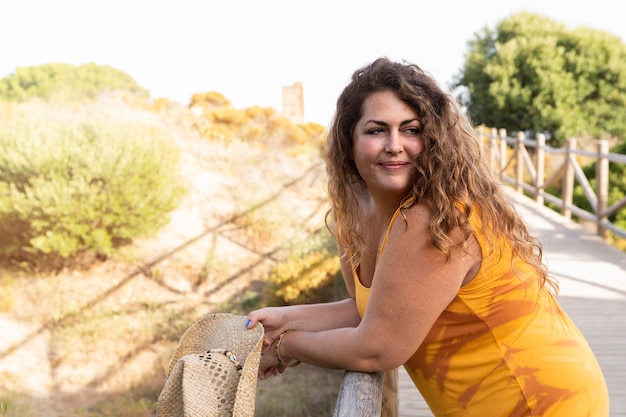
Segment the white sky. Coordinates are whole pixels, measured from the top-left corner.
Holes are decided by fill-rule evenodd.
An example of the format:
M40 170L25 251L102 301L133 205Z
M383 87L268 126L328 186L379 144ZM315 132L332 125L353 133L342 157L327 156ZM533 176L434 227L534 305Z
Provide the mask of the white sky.
M626 41L626 26L620 2L615 0L576 1L572 0L428 0L102 0L0 0L0 78L10 75L18 67L60 62L78 65L90 62L112 66L129 74L155 98L165 97L187 105L193 93L215 91L222 93L237 109L257 105L281 109L282 87L301 81L304 87L305 119L327 126L330 121L337 97L354 70L380 56L411 61L432 74L445 88L462 66L467 42L486 25L493 30L497 22L520 10L536 12L565 24L572 29L582 25L609 32Z

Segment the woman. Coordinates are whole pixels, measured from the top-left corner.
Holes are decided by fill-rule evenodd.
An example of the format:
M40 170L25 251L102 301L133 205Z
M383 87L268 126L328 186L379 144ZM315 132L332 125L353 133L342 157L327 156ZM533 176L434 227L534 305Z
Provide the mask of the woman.
M357 71L340 96L325 152L331 204L329 227L337 241L342 261L342 271L350 298L341 302L260 309L249 314L248 328L263 323L270 348L262 357L259 376L262 380L302 361L322 367L372 372L404 366L436 416L608 416L608 395L604 377L586 340L554 298L557 287L543 267L541 246L509 203L481 158L477 135L451 97L442 91L435 81L417 66L382 58Z

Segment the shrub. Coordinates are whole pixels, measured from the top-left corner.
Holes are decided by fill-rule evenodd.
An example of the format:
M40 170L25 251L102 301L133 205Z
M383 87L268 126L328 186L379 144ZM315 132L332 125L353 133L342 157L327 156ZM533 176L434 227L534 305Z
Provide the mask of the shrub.
M34 106L25 106L12 118L0 123L0 233L3 237L0 247L0 257L34 263L37 258L61 261L74 257L82 252L93 250L98 256L110 256L116 246L135 237L147 234L169 221L166 214L175 207L183 191L177 169L177 153L166 130L155 125L129 120L128 115L121 120L87 114L77 115L58 109L54 112Z
M228 144L237 141L251 142L270 147L274 150L279 146L285 149L291 148L290 154L291 156L312 150L319 151L324 143L325 135L325 128L317 123L294 124L285 116L276 113L275 108L254 106L243 109L233 108L225 97L219 93L211 92L209 93L198 93L193 95L190 107L195 114L202 117L196 123L196 128L202 137Z
M230 107L221 107L211 111L206 115L211 122L221 124L232 126L233 128L245 126L250 120L248 116L244 110L235 109Z
M300 245L297 245L287 259L277 264L265 278L269 285L269 293L266 298L268 304L297 304L323 301L318 298L324 298L327 289L334 286L339 280L341 269L338 256L334 247L334 241L326 229L321 229L317 234L309 238Z
M39 66L27 67L18 67L13 74L0 80L0 99L17 102L22 102L32 98L37 98L57 102L71 102L78 99L95 97L99 93L103 91L116 91L127 92L137 96L148 97L148 92L137 84L129 75L112 67L98 65L91 63L79 66L61 63L54 63Z
M271 107L251 106L253 107L245 108L245 112L249 118L259 122L263 122L264 123L268 120L276 115L276 111Z
M197 106L219 107L222 106L230 106L230 102L223 94L213 91L203 93L197 93L193 94L191 100L190 107Z

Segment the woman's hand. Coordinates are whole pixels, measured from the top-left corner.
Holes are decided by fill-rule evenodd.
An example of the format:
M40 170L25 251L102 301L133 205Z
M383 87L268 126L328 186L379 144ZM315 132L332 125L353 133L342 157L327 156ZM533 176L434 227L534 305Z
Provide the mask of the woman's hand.
M264 326L264 335L261 362L259 368L259 379L266 379L271 376L283 373L286 369L284 365L280 365L274 355L273 347L280 334L288 330L300 331L310 337L314 334L320 334L327 331L348 328L354 328L359 325L360 319L354 299L347 299L337 302L262 308L249 313L245 328L252 329L260 323ZM301 359L308 356L301 352L310 350L309 342L302 344L294 343L290 345L292 354ZM319 361L324 366L337 367L337 364L329 363L324 359ZM295 357L287 356L282 360L295 361ZM290 340L294 336L289 336Z
M279 364L276 358L273 353L272 348L268 351L261 356L258 374L258 379L265 380L272 376L276 375L281 374L285 371L286 367Z
M280 307L268 307L253 311L248 314L248 320L245 326L249 329L255 327L259 322L264 326L264 331L263 353L266 354L275 341L282 332L287 329L288 321L286 314L284 314L284 308ZM272 353L268 354L273 357Z

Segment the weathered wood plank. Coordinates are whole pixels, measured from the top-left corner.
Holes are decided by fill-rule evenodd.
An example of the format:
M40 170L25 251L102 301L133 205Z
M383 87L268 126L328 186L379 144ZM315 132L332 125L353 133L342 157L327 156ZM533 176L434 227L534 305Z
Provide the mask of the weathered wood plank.
M347 371L345 373L334 412L333 417L398 417L398 373L396 369L385 373L370 373Z
M380 373L366 373L362 372L346 371L344 377L340 390L334 412L333 417L377 417L381 415L383 391L383 375Z
M398 370L394 369L383 374L383 392L381 417L398 417L399 402L398 397Z

